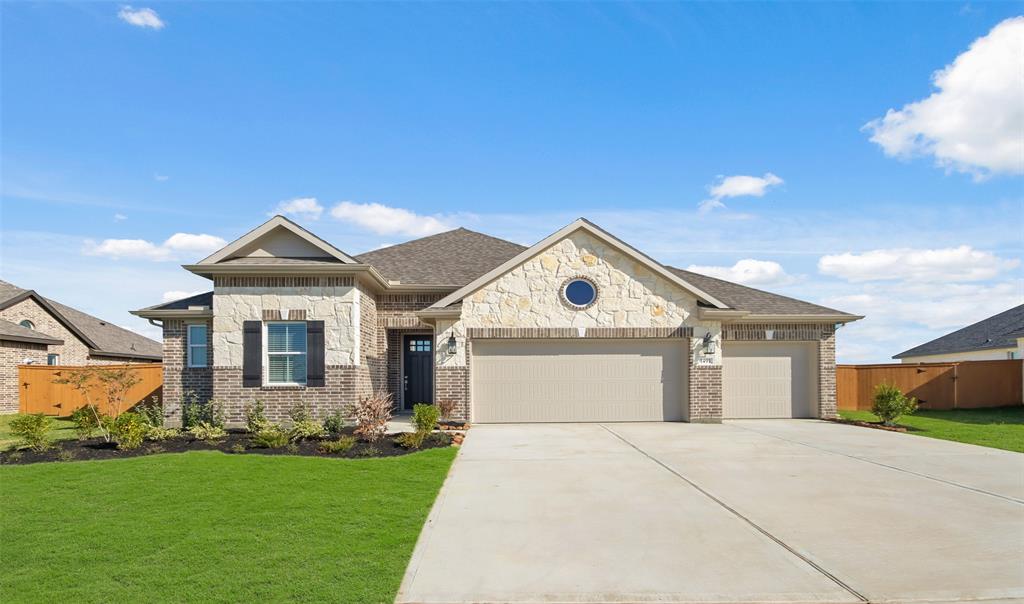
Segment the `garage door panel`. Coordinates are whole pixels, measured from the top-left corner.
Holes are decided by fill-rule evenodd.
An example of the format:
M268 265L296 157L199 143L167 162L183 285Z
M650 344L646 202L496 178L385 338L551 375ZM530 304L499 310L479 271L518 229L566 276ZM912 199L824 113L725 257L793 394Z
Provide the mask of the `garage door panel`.
M815 344L806 342L727 342L723 348L723 418L772 418L813 417L816 413L817 387L816 381L817 353Z
M472 362L474 421L483 422L655 421L683 419L686 376L685 348L681 342L616 340L596 341L568 341L558 340L536 341L500 340L475 342Z

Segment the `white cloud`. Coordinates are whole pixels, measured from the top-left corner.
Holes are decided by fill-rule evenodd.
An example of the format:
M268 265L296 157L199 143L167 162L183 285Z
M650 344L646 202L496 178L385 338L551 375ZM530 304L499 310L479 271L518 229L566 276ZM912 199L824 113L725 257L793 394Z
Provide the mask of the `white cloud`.
M158 173L154 173L153 177L155 181L161 182L165 182L169 180L170 178L169 176L160 174Z
M123 5L117 15L120 19L134 26L159 30L165 27L165 22L161 20L156 11L150 8L143 8L135 9L129 5Z
M701 214L712 210L726 207L722 200L727 198L752 196L757 197L763 197L768 189L784 183L783 179L768 171L761 177L745 175L723 176L718 176L716 182L708 187L711 197L698 203Z
M124 214L120 213L115 213L113 217L114 221L118 222L123 221L128 219L128 216Z
M289 200L280 202L272 213L303 218L313 221L318 220L321 216L324 209L319 203L316 198L309 197L305 198L296 198Z
M741 259L731 266L712 266L690 265L686 270L736 283L754 286L781 285L792 283L795 279L785 271L783 267L777 262L752 259Z
M337 219L369 230L380 235L403 235L419 237L435 234L453 228L445 219L433 216L419 215L407 209L391 207L376 203L358 203L343 201L331 208L331 216Z
M932 249L918 249L906 248L873 250L859 254L849 253L822 256L817 263L820 273L839 277L854 282L889 280L904 280L920 282L938 282L979 281L991 279L1002 273L1019 265L1019 260L1001 258L989 252L977 250L966 244L954 248Z
M871 133L870 140L880 145L887 155L903 158L932 154L939 166L972 174L978 179L994 173L1024 174L1024 18L1016 17L1001 22L986 35L976 40L949 65L933 74L933 84L938 90L926 98L906 105L900 110L889 109L885 116L868 122L862 129Z
M94 240L86 240L83 251L88 256L103 256L115 259L143 259L155 261L165 261L183 257L194 257L198 255L207 255L227 244L223 239L210 235L202 234L176 233L160 245L141 239L106 239L97 244Z
M201 290L191 291L173 290L170 291L165 291L162 295L162 302L169 302L184 299L204 292Z

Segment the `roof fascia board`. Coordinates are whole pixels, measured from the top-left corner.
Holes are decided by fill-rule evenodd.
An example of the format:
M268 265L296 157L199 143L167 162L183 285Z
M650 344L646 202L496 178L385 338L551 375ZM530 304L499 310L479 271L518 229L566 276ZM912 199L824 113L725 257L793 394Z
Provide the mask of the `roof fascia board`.
M644 265L652 271L701 299L721 309L729 308L725 304L667 270L648 256L589 222L581 218L560 229L499 266L433 304L430 308L442 308L460 300L517 266L525 262L559 241L578 230L584 230L596 237L618 248Z
M296 223L281 215L277 215L204 259L199 261L198 265L216 264L275 228L282 227L286 229L337 259L347 264L357 264L357 261L350 256Z
M956 354L968 352L981 351L1003 350L1008 351L1017 351L1016 345L1005 345L1004 344L989 346L976 346L967 348L947 349L931 352L912 352L912 349L890 357L894 359L899 359L911 357L916 357L931 356L949 354Z
M790 314L783 315L771 314L754 314L752 313L739 320L739 322L765 322L788 323L847 323L856 321L865 318L863 316L844 314L802 314L798 315Z
M21 336L17 335L4 335L0 337L0 341L9 341L29 343L51 345L60 345L64 343L64 340L59 339L44 337Z
M20 294L7 300L0 306L0 310L5 309L17 303L29 298L34 300L85 344L89 349L97 349L96 344L89 338L76 326L43 297L33 290L28 290Z
M213 313L212 309L193 310L183 309L170 309L164 310L149 308L137 310L129 311L132 315L148 319L173 319L204 318L213 318Z

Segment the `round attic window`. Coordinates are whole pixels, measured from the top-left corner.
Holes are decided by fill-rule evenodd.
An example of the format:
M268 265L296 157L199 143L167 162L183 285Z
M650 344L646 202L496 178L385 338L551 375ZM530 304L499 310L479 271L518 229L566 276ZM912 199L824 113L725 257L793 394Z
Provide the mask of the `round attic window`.
M25 319L20 322L19 325L28 329L35 329L35 326L31 320Z
M569 306L575 309L584 309L589 307L595 303L597 298L597 288L595 284L587 278L581 277L575 277L567 281L562 288L562 298Z

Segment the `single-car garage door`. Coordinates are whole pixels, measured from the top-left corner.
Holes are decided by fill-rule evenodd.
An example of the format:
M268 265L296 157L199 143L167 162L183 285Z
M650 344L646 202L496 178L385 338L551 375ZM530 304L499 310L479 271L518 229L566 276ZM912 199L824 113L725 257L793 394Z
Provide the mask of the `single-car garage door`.
M803 342L729 342L723 344L723 418L796 418L815 417L817 413L817 348L815 343Z
M672 421L685 419L687 380L686 348L684 342L657 340L475 340L473 344L472 379L473 421L483 423L520 422Z

